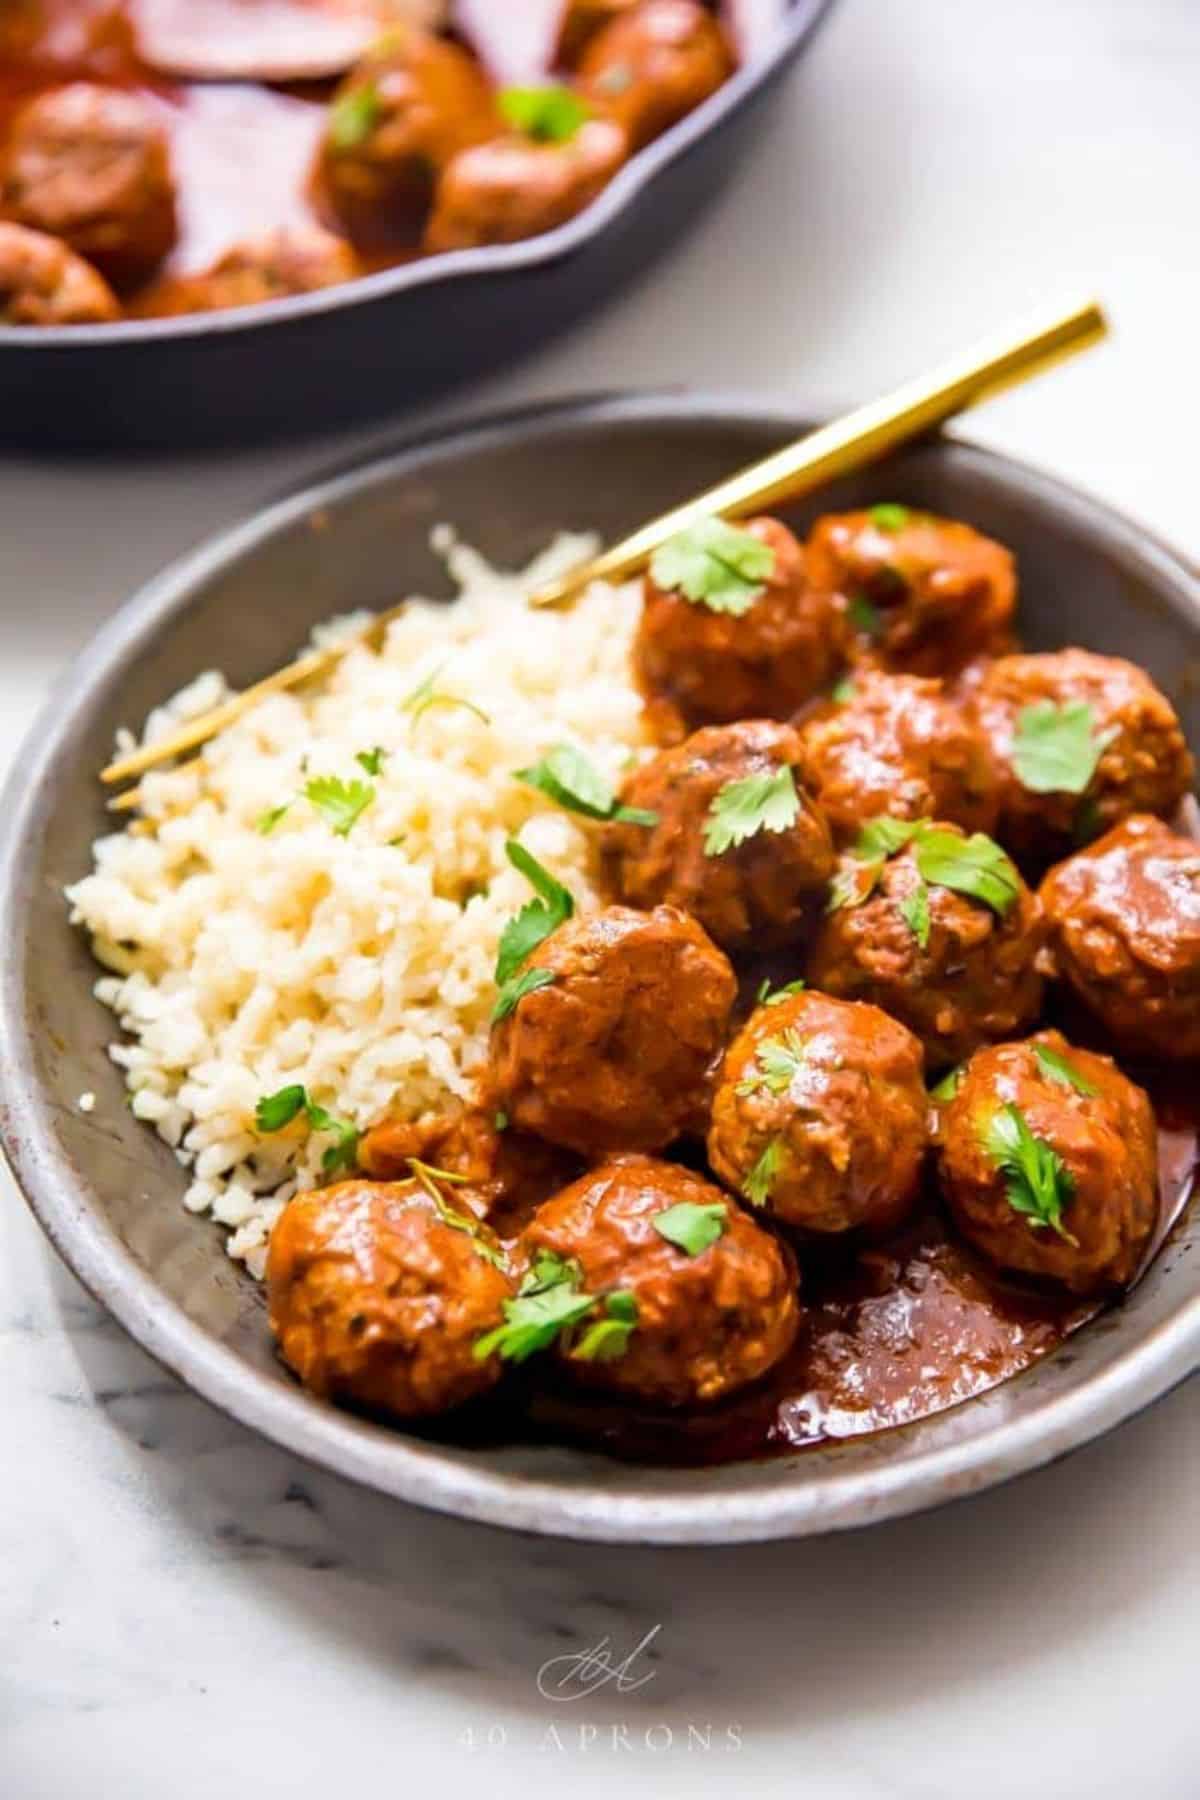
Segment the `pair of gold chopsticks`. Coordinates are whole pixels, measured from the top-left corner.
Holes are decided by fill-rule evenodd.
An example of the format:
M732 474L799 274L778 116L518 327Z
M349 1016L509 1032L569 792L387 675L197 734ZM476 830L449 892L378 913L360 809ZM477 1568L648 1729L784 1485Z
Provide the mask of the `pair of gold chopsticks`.
M991 338L929 373L791 444L645 526L626 539L531 594L532 607L554 607L570 601L595 580L622 581L644 569L656 548L704 516L742 517L798 499L824 483L858 469L961 412L1104 338L1108 325L1098 302L1091 301L1030 321L1023 328ZM378 640L403 606L381 613L361 635L306 654L173 733L113 761L101 773L102 782L114 786L201 746L264 698L324 675L355 645ZM135 788L109 802L113 811L135 810L142 796Z

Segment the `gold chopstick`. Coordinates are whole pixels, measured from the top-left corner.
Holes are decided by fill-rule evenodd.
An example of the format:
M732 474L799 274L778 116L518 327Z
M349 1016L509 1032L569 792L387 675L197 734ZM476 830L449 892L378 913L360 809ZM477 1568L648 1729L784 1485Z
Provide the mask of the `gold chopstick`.
M856 470L964 410L1094 344L1107 334L1107 321L1099 304L1091 299L1068 310L1039 315L1016 330L997 334L931 372L809 434L648 524L614 546L539 588L529 599L533 607L557 606L594 581L620 582L641 571L661 544L706 516L743 517L801 497L826 482Z

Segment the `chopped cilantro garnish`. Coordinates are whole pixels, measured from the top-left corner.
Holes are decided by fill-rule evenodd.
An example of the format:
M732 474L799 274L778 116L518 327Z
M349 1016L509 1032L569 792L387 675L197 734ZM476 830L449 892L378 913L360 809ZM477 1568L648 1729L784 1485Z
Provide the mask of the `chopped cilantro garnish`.
M856 691L856 686L853 678L849 676L843 676L834 686L831 692L831 699L838 704L845 704L854 698Z
M266 811L259 816L255 823L255 828L260 835L269 836L289 811L293 802L288 801Z
M797 978L773 991L769 977L761 982L756 995L756 1005L777 1006L793 995L805 989L806 983L803 978Z
M514 129L540 143L562 143L571 140L591 115L588 106L570 89L560 85L506 87L497 94L496 103L502 118Z
M763 593L763 585L775 570L775 552L751 532L731 525L717 517L705 517L672 538L655 552L650 563L650 577L659 589L680 592L686 600L706 606L711 611L739 616L745 613Z
M1070 1087L1082 1095L1090 1097L1097 1095L1098 1088L1061 1054L1044 1044L1033 1044L1034 1054L1044 1074L1061 1085Z
M596 820L621 822L651 827L659 823L657 812L627 807L619 803L613 786L582 752L568 744L554 746L536 765L514 772L517 780L542 792L564 809Z
M870 507L869 512L870 521L878 530L888 533L898 532L906 526L911 516L910 509L906 506L894 503L881 503Z
M345 781L335 776L311 777L303 791L304 797L327 821L337 836L347 836L360 816L374 801L377 792L371 783L357 780Z
M1020 896L1021 880L1015 866L1000 846L985 834L975 833L965 839L949 830L927 827L920 830L915 840L915 856L918 869L925 882L944 887L979 901L1003 918Z
M778 834L789 829L799 814L800 800L792 770L785 765L770 773L758 774L725 783L715 796L708 812L704 835L705 854L710 857L722 854L762 831Z
M528 903L505 926L500 938L495 975L497 986L503 989L534 950L556 929L574 914L574 897L517 840L509 840L505 847L508 860L530 882L539 898Z
M303 1111L310 1129L315 1133L331 1135L335 1141L324 1153L321 1165L330 1174L340 1168L353 1168L356 1158L359 1132L352 1123L336 1116L312 1100L303 1084L292 1084L259 1099L255 1111L255 1126L260 1133L270 1134L285 1128Z
M1103 751L1117 734L1116 726L1098 732L1093 708L1087 701L1077 700L1058 705L1047 699L1023 707L1018 715L1010 755L1015 772L1023 787L1034 793L1084 794L1094 775Z
M389 753L381 746L376 746L369 750L356 753L355 759L368 775L374 777L379 775Z
M692 1202L681 1202L652 1216L651 1224L662 1237L690 1256L697 1256L719 1239L725 1230L728 1219L727 1209L723 1203L704 1204Z
M983 1147L1005 1177L1007 1202L1014 1211L1027 1217L1033 1230L1049 1228L1072 1245L1077 1241L1063 1225L1063 1208L1074 1192L1074 1179L1055 1150L1047 1143L1033 1135L1018 1107L1008 1102L994 1113L983 1134Z
M328 143L334 151L343 152L356 148L368 138L382 117L384 109L378 89L373 80L350 88L334 100L329 112L327 130Z
M440 1184L463 1185L468 1180L465 1176L428 1165L418 1158L412 1157L408 1159L413 1176L432 1201L440 1219L450 1228L468 1235L472 1240L477 1253L493 1267L503 1270L507 1269L507 1261L500 1249L491 1241L479 1220L450 1206L442 1193Z
M498 1110L494 1115L493 1125L495 1130L499 1133L504 1132L508 1127L510 1121L507 1112L503 1110Z
M963 1078L964 1066L960 1064L948 1071L929 1091L929 1097L938 1102L948 1102L956 1096Z
M460 708L469 712L486 725L491 725L490 716L472 702L461 697L438 690L435 685L443 664L423 680L400 702L400 711L410 714L410 731L429 710L436 708Z
M589 1325L577 1345L570 1353L573 1360L586 1361L612 1361L624 1354L630 1337L638 1322L638 1310L635 1295L626 1291L615 1291L605 1296L603 1302L605 1316Z
M922 881L911 894L901 899L898 904L900 913L920 948L924 949L928 946L931 929L931 918L928 886Z
M509 1016L526 996L553 984L556 979L555 972L545 968L534 967L522 971L501 985L491 1016L492 1024L498 1023Z
M742 1185L742 1194L752 1204L760 1207L766 1204L779 1172L782 1156L782 1146L779 1138L772 1138L766 1145Z
M857 593L849 597L846 608L847 616L855 629L872 638L877 637L882 629L883 621L880 611L864 594Z
M779 1036L761 1040L754 1052L759 1071L737 1084L737 1095L748 1096L764 1089L774 1095L782 1094L790 1085L794 1077L804 1064L807 1056L807 1046L796 1028L789 1028Z
M494 1353L507 1362L522 1363L532 1355L551 1346L562 1331L586 1318L595 1305L595 1299L581 1290L582 1273L578 1265L549 1252L542 1252L521 1284L517 1296L501 1303L505 1322L474 1342L472 1355L481 1362Z

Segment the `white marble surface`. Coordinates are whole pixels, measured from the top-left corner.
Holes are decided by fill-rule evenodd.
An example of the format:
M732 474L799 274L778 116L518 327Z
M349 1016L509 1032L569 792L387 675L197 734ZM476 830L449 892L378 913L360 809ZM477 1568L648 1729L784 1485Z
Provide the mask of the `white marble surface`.
M636 1553L515 1540L393 1506L310 1472L230 1426L167 1379L121 1337L57 1265L0 1176L0 1326L6 1451L0 1490L0 1795L11 1800L183 1800L377 1790L560 1794L785 1794L831 1800L991 1800L1014 1794L1186 1800L1200 1791L1200 1720L1196 1708L1200 1392L1194 1384L1071 1462L951 1511L834 1541L719 1553ZM1095 286L1112 305L1115 345L981 415L973 430L1113 497L1198 553L1195 482L1199 12L1194 0L845 0L748 168L674 261L541 360L456 402L456 408L609 384L742 384L813 407L872 392L1041 298ZM54 669L134 585L190 542L346 448L327 443L200 464L73 466L0 459L0 752L6 759ZM659 1623L645 1687L552 1706L536 1693L538 1665L609 1635L622 1655Z

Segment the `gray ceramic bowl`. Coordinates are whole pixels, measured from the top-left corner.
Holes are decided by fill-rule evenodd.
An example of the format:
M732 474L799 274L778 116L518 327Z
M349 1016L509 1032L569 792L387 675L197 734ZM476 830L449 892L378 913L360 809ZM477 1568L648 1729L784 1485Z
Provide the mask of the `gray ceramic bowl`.
M799 432L800 422L747 405L655 397L592 401L509 416L403 449L290 498L180 563L130 602L68 672L18 760L0 815L0 1126L9 1159L35 1213L68 1264L145 1348L203 1396L278 1443L355 1480L429 1507L514 1528L603 1540L714 1543L798 1535L864 1524L968 1494L1066 1453L1152 1401L1200 1365L1200 1300L1192 1251L1200 1222L1187 1222L1131 1298L1026 1377L925 1423L834 1449L704 1471L649 1470L562 1448L477 1451L432 1445L340 1413L302 1394L272 1357L260 1291L225 1258L219 1230L180 1209L185 1176L171 1154L124 1106L120 1078L103 1053L112 1020L90 994L95 971L84 942L69 928L60 890L87 867L90 840L106 826L97 774L119 722L133 722L217 656L237 684L279 665L317 620L350 604L380 606L405 589L446 592L445 573L427 545L431 525L449 519L498 563L520 565L561 525L589 526L611 538ZM1182 561L1134 525L1044 475L968 445L937 441L821 495L821 508L893 497L967 519L1014 547L1022 569L1024 628L1035 646L1075 641L1137 658L1177 697L1193 742L1200 742L1200 693L1184 677L1200 651L1200 580ZM84 1089L98 1095L91 1115L76 1108Z

